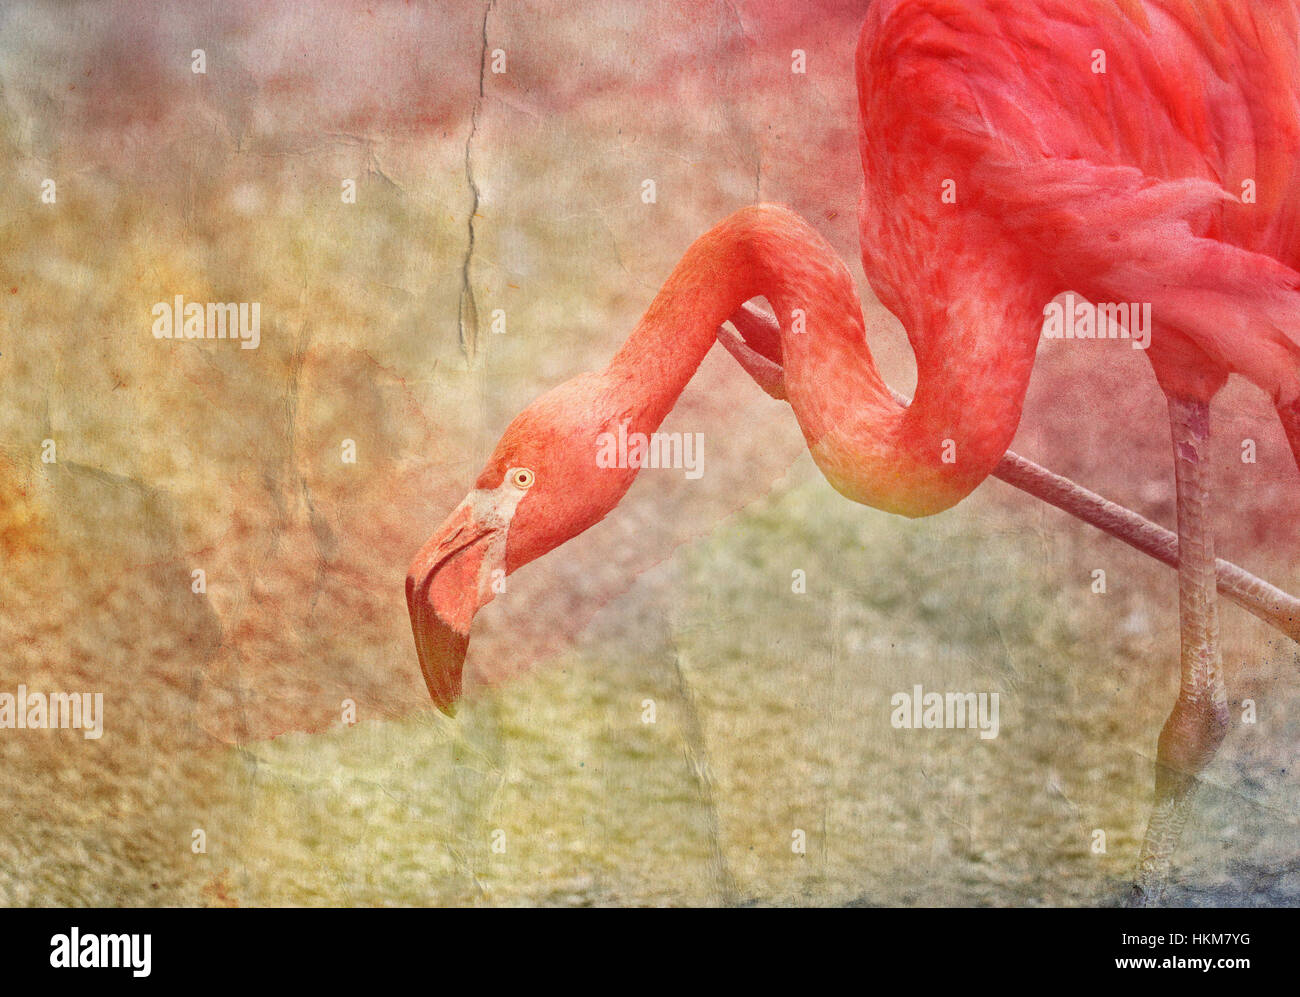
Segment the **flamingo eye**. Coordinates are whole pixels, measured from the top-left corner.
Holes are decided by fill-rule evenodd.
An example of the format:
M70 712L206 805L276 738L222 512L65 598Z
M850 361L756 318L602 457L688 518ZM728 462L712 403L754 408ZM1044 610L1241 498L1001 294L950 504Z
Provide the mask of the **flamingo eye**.
M525 468L517 468L511 473L510 478L515 487L522 489L527 489L535 482L535 475L532 470Z

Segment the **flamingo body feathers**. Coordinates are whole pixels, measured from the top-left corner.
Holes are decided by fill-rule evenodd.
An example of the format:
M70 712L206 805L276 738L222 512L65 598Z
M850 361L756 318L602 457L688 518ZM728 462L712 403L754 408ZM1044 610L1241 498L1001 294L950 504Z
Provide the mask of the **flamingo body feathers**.
M1018 249L991 295L1050 296L1072 289L1095 301L1149 301L1157 326L1150 357L1165 391L1192 397L1212 396L1229 373L1243 374L1283 406L1300 396L1300 89L1300 22L1294 2L1261 3L1087 0L884 0L872 6L857 54L864 178L860 217L865 272L879 298L904 322L918 355L947 351L953 331L942 313L950 304L944 271L960 270L998 241ZM954 182L955 204L939 202L943 182ZM1008 329L1006 335L1037 337L1037 329Z

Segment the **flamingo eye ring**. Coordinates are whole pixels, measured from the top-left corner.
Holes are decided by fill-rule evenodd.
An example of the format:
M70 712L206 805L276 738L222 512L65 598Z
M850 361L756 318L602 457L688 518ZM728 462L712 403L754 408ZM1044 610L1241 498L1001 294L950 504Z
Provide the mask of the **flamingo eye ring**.
M531 469L525 468L517 468L510 473L510 481L518 488L524 490L528 489L535 482L535 474Z

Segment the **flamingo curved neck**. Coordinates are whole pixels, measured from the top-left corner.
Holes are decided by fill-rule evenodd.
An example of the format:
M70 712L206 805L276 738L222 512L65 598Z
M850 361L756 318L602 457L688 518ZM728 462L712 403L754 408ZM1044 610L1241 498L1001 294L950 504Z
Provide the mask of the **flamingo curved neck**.
M773 305L780 325L787 395L814 459L832 486L851 499L880 509L909 516L929 515L953 506L988 476L1009 446L1018 423L1036 342L1010 356L1025 336L1001 336L1003 322L1025 319L993 308L978 275L971 275L970 294L950 294L946 318L953 330L927 329L922 342L955 341L960 365L945 365L947 352L918 350L918 387L911 405L899 404L881 377L867 345L857 290L847 268L829 244L797 214L777 205L756 205L738 211L692 244L605 373L623 399L632 399L631 429L650 434L661 424L716 339L717 329L746 301L762 295Z

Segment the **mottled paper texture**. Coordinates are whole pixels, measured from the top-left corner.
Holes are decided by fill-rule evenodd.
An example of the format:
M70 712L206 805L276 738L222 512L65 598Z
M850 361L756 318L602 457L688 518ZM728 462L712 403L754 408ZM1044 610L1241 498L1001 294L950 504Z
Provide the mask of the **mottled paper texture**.
M865 3L401 2L58 3L8 2L0 13L0 300L0 691L102 693L102 738L74 730L0 729L0 902L7 905L644 904L1092 905L1115 902L1127 883L1146 823L1156 739L1178 688L1177 580L1171 570L994 480L941 516L909 521L844 500L814 467L789 407L766 396L724 351L714 348L663 426L703 437L703 474L648 469L600 525L519 571L476 621L457 718L433 710L417 663L402 582L411 557L468 491L509 420L543 391L609 361L691 242L730 213L756 201L785 203L829 240L859 282L869 345L888 383L910 394L917 376L905 333L862 280L856 214L861 175L853 56ZM1226 602L1220 613L1232 728L1204 783L1176 861L1170 903L1291 904L1300 901L1299 662L1296 645ZM1164 399L1140 353L1043 340L1014 449L1171 528L1173 477ZM1300 587L1294 513L1300 481L1267 397L1235 379L1215 403L1211 454L1218 552L1291 592ZM917 688L1000 694L999 736L891 726L891 696ZM259 303L259 340L159 338L154 307L183 302Z

